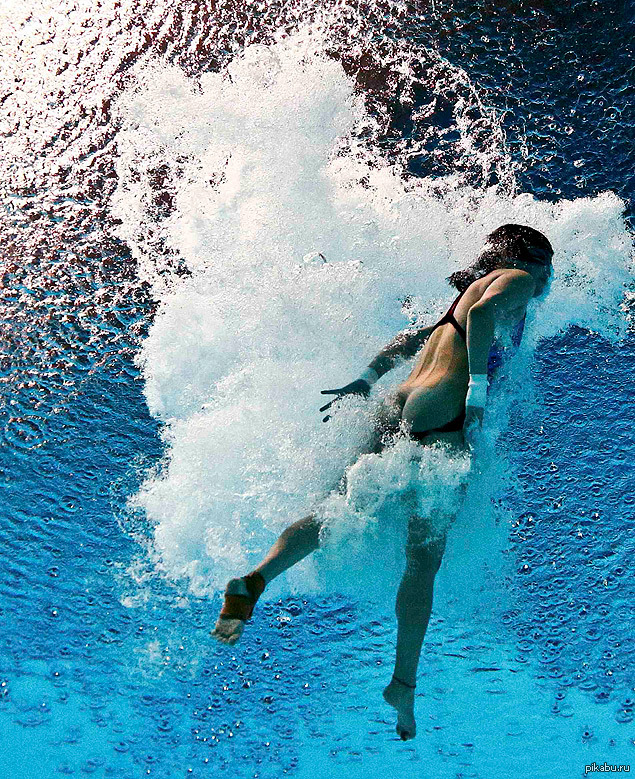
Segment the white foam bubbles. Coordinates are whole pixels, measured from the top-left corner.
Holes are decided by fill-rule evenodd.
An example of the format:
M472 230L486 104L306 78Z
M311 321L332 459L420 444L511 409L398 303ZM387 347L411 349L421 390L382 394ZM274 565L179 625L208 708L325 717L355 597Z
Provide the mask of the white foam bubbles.
M140 356L150 411L165 422L166 457L162 473L150 477L134 500L154 522L156 559L169 576L186 576L195 592L209 593L255 563L286 525L320 507L329 524L323 551L278 581L274 590L313 588L366 592L367 579L377 598L397 581L403 567L403 544L409 511L454 513L470 465L440 448L420 453L413 442L401 441L382 455L359 456L373 426L365 401L349 401L325 426L316 408L325 401L318 391L350 381L410 318L432 321L452 297L444 277L472 260L488 232L506 222L524 222L544 231L554 244L556 276L548 299L531 311L523 346L510 365L515 402L526 402L532 350L537 341L575 323L615 339L623 326L618 304L629 276L629 238L621 218L622 204L614 194L552 205L531 198L466 187L458 178L410 180L354 139L360 127L371 126L342 67L306 37L289 38L271 47L250 47L223 73L207 75L195 83L170 67L157 65L139 74L138 86L121 103L123 129L118 137L120 185L112 207L122 222L121 235L129 242L161 305ZM451 532L441 577L449 600L478 583L478 570L505 546L506 523L496 523L490 500L509 478L509 466L492 458L470 482L467 501ZM492 403L488 425L492 432L502 429L511 394ZM155 204L158 169L171 203L167 213L158 213ZM381 380L380 393L404 375L404 367ZM335 489L348 466L348 490L341 494ZM175 263L187 268L187 275L172 273Z
M469 455L442 444L423 447L404 437L398 437L393 445L380 454L364 454L348 469L345 490L331 493L316 512L324 520L321 545L317 563L320 589L342 591L387 606L393 600L405 563L404 551L410 530L410 541L423 547L438 543L454 522L466 487L472 464Z

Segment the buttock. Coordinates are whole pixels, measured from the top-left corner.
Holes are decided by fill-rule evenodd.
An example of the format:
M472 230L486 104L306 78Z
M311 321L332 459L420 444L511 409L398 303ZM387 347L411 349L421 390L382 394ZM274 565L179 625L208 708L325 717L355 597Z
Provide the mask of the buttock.
M426 431L418 431L410 433L410 437L415 440L420 441L430 434L457 432L462 432L466 416L464 408L459 415L446 424L439 427L430 429Z
M376 417L376 431L374 440L370 449L371 453L379 453L399 435L407 435L416 442L426 444L441 441L463 449L465 443L463 432L463 428L465 420L465 409L449 422L441 426L423 431L408 431L408 426L401 417L404 403L407 397L403 393L395 392L383 402Z

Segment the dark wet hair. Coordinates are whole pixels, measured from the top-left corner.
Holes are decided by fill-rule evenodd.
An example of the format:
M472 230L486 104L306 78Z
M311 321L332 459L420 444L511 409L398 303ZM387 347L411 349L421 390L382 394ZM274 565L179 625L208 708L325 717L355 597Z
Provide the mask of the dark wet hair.
M539 231L528 226L515 224L506 224L493 231L487 238L485 246L473 264L464 270L456 271L448 277L447 281L460 291L464 291L470 284L494 270L500 268L511 267L511 263L515 260L540 264L552 270L553 249L548 239Z

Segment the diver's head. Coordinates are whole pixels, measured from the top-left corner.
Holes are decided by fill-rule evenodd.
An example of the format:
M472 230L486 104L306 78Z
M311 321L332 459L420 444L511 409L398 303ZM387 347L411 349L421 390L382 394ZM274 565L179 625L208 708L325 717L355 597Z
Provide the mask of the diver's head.
M488 235L486 242L474 263L465 270L455 272L447 280L461 292L474 281L497 269L504 268L518 268L530 273L535 280L536 286L534 297L541 295L545 290L552 273L553 248L547 238L537 230L526 225L507 224L498 228Z

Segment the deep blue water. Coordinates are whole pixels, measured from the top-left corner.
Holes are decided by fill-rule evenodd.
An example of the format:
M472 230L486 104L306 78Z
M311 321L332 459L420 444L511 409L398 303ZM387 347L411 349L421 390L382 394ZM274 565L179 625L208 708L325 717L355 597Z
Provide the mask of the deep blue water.
M158 422L149 415L134 354L154 309L143 285L123 289L135 269L124 245L112 238L104 203L109 188L107 159L98 171L77 173L76 203L98 203L71 219L56 180L52 205L11 181L4 197L8 235L3 254L1 457L2 493L0 591L0 775L17 779L55 776L164 777L228 775L269 777L414 771L442 776L583 776L580 753L597 762L635 758L633 588L629 568L635 530L631 385L635 353L632 333L618 346L576 327L538 348L535 367L542 393L539 419L513 419L502 452L516 461L521 484L507 496L507 509L515 518L510 548L516 575L509 585L517 601L500 629L503 711L518 709L519 731L497 732L498 744L483 726L457 743L448 718L422 715L419 739L406 747L394 741L392 717L377 695L389 672L394 626L391 614L372 614L347 598L287 599L261 607L258 626L237 649L223 653L207 637L221 599L199 599L157 573L148 549L152 528L126 502L165 451ZM409 21L382 32L436 48L469 73L484 102L501 112L519 189L552 201L613 190L633 208L633 22L619 3L473 5L456 2L423 21L423 9L409 9ZM500 649L471 626L467 634L457 633L435 612L422 665L423 687L449 693L459 684L478 710L481 658ZM396 102L383 100L392 117L384 137L388 154L400 138L414 144L421 129ZM445 682L431 671L446 652L462 656L474 671ZM111 296L83 320L72 299L86 307L99 287ZM413 175L445 174L426 160L410 158ZM515 699L510 677L528 679L529 699ZM179 40L168 53L178 59ZM197 62L188 48L189 68Z

